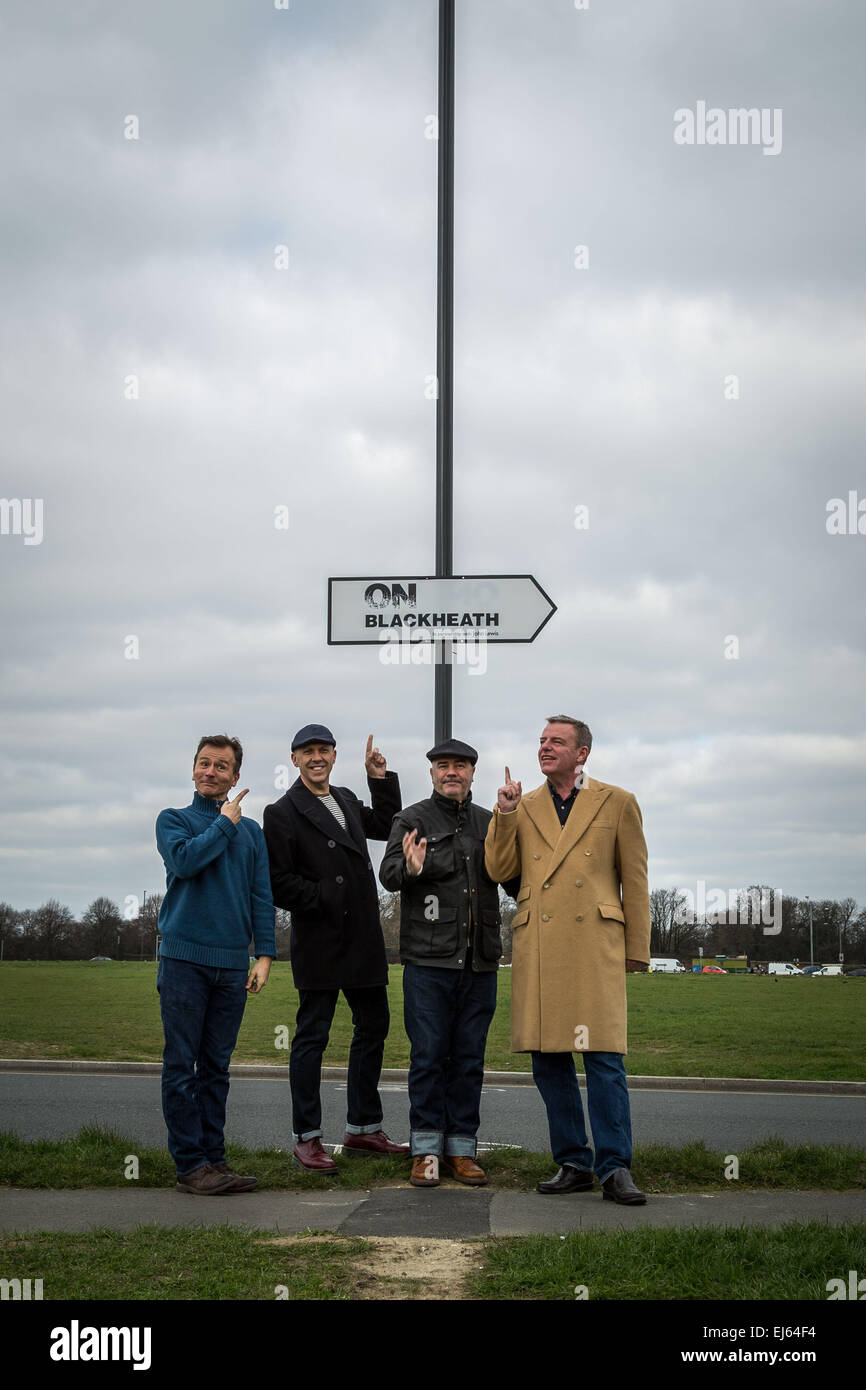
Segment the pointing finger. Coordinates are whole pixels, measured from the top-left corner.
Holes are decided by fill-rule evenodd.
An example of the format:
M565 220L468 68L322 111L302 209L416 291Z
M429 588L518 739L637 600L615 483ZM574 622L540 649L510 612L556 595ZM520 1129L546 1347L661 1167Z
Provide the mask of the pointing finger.
M366 755L369 757L372 751L373 741L373 734L371 733L368 737L366 748Z
M511 780L511 773L507 765L505 768L505 775L506 783L509 783Z
M235 799L235 803L240 802L248 793L249 789L243 789L237 796Z

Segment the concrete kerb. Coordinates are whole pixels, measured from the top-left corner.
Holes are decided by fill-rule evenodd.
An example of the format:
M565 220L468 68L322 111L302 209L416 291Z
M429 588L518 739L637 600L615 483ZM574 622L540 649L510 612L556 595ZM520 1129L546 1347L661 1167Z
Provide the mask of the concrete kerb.
M866 1096L866 1082L714 1077L681 1077L628 1075L628 1086L635 1090L671 1090L716 1092L789 1093L844 1096ZM160 1075L162 1070L160 1062L108 1061L42 1058L0 1059L0 1071L13 1072L114 1074L119 1075ZM267 1079L288 1082L288 1064L232 1064L231 1074L238 1078ZM534 1086L531 1073L485 1071L484 1086ZM381 1079L384 1084L406 1084L408 1073L403 1069L383 1069ZM341 1082L347 1081L347 1067L324 1067L322 1073L322 1081Z

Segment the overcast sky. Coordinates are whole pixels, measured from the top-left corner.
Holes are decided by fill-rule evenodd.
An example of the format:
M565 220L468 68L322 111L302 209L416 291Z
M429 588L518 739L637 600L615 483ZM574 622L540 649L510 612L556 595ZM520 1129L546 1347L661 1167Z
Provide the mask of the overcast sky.
M23 909L55 896L79 913L97 894L123 899L165 887L152 829L159 809L191 800L191 760L200 734L225 730L244 742L245 811L257 819L276 796L292 733L310 720L328 723L338 739L337 782L364 792L363 743L371 730L411 801L428 793L433 670L382 665L377 648L326 645L327 577L431 573L434 555L436 179L437 3L417 0L177 0L45 2L6 15L2 40L2 498L43 505L29 540L10 506L0 541L3 613L0 897ZM652 887L772 885L784 892L866 900L864 573L866 534L830 534L830 500L866 499L862 53L866 23L861 4L786 0L590 0L457 0L455 282L455 572L534 574L559 609L532 645L490 647L485 674L454 670L454 734L480 749L474 794L492 806L506 763L527 789L541 781L535 752L546 714L566 711L589 722L595 738L589 774L634 791L644 812ZM678 143L674 132L716 107L711 143ZM764 112L764 132L727 119L736 107Z

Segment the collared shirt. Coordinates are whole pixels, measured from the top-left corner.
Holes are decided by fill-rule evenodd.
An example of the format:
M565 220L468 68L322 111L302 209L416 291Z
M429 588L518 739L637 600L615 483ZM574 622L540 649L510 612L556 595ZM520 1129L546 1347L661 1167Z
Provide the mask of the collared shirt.
M562 798L558 793L552 783L548 780L548 785L561 826L565 826L570 812L575 802L583 781L582 772L568 797Z

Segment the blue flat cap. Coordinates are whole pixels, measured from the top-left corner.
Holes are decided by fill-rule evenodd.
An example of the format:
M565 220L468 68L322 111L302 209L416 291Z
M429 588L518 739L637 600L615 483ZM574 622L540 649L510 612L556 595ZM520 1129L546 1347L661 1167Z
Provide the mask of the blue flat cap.
M317 724L309 724L298 731L293 738L291 745L291 752L305 744L314 743L330 744L336 748L336 741L330 730L325 726Z

